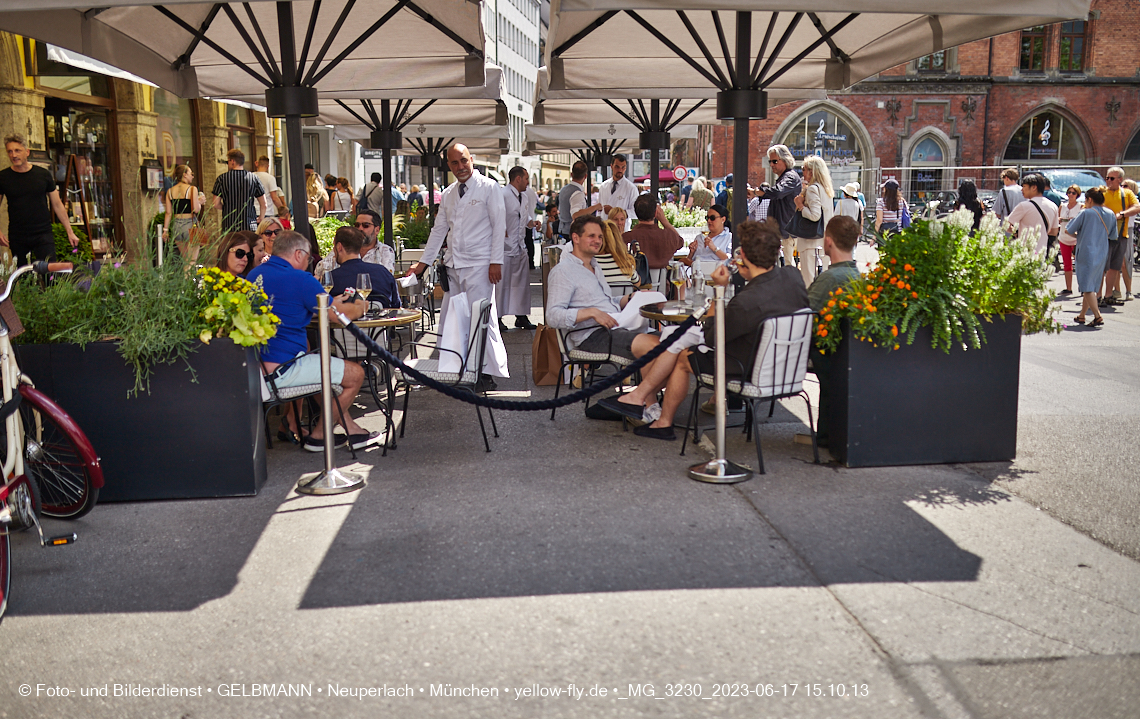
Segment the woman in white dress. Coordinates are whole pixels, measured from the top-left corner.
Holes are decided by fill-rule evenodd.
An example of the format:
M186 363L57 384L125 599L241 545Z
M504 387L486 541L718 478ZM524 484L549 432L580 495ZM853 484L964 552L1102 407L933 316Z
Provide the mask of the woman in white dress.
M809 156L803 162L803 190L795 199L796 210L801 211L803 219L814 222L823 219L824 228L834 215L833 204L834 191L826 163L819 156ZM810 286L816 275L817 253L822 259L824 271L830 266L830 259L818 252L823 246L823 235L818 238L795 238L796 246L800 259L800 270L806 286Z

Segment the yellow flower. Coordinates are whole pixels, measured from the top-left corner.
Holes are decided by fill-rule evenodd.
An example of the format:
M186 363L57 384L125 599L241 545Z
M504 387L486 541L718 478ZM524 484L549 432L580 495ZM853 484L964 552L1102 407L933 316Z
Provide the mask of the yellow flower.
M199 336L200 341L205 344L209 344L210 340L214 337L210 329L203 329Z

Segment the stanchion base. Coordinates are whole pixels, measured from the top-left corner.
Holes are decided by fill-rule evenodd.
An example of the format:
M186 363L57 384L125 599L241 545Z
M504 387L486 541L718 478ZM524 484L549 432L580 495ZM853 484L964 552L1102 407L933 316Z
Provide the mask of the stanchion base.
M707 462L694 465L689 468L688 475L693 480L709 483L722 484L729 484L743 482L752 478L753 472L746 468L725 459L714 459Z
M362 489L366 483L364 477L334 468L333 470L305 474L298 481L295 491L300 494L317 495L328 495L345 493Z

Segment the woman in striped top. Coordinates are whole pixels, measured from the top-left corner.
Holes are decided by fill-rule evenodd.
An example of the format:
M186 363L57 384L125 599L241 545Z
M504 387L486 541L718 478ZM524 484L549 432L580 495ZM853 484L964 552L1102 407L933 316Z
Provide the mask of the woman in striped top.
M901 215L905 207L905 202L899 194L899 184L894 180L888 180L884 185L883 195L877 199L876 208L876 231L881 234L888 233L897 233L900 227Z
M604 241L602 252L595 257L607 283L612 287L638 286L640 282L635 269L635 260L629 253L622 237L627 218L626 212L621 207L613 207L608 215L608 219L604 223Z

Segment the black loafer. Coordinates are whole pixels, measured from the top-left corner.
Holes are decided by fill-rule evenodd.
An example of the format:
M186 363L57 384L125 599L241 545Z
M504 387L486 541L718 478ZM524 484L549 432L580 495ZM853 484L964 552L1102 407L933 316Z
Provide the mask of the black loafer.
M516 319L514 326L517 329L526 330L530 330L537 329L537 326L530 321L528 317L524 316L520 319Z
M598 404L611 411L633 420L641 420L643 416L643 407L620 402L617 397L605 397L597 401Z
M637 427L635 427L633 431L635 435L645 437L668 441L674 441L676 437L674 430L672 426L659 428L654 428L648 424Z

